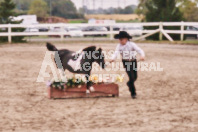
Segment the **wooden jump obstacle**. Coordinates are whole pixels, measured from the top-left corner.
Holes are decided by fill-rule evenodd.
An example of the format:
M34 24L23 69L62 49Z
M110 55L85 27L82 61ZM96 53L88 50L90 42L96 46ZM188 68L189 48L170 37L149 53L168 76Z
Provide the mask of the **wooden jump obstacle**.
M53 99L59 99L76 98L85 98L102 97L118 97L119 95L119 88L117 84L113 83L105 84L106 83L103 83L99 84L94 84L93 86L95 90L95 91L87 95L86 92L86 85L82 85L80 88L76 87L72 88L68 88L63 90L55 88L49 87L48 88L48 98Z

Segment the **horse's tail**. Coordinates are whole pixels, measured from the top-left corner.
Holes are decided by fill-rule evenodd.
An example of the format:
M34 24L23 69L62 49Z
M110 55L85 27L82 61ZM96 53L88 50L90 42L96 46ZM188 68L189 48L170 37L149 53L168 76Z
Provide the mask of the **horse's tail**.
M49 51L58 51L58 49L53 45L47 42L46 46Z

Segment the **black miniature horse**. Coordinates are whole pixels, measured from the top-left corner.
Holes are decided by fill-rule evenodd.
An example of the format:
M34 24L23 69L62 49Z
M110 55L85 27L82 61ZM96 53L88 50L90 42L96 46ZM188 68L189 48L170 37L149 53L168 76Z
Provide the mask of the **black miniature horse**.
M91 87L91 84L89 80L90 75L92 68L92 63L95 62L99 64L103 69L105 68L104 53L103 55L102 50L100 47L97 51L95 46L91 46L84 49L78 52L71 51L66 49L59 50L53 45L49 43L47 43L47 49L50 51L58 51L58 54L60 58L62 65L63 70L67 70L66 69L73 73L81 74L85 74L87 82L87 88L86 92L87 94L91 92L89 91L94 91L94 89L95 88ZM61 67L57 65L58 69L59 68ZM55 57L56 59L56 55L55 53Z

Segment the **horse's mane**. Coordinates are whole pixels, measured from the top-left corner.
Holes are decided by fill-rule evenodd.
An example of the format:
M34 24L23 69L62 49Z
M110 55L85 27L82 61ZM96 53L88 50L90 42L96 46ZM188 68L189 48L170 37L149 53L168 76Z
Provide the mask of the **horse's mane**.
M95 51L96 50L96 46L89 46L91 47L84 48L83 51Z

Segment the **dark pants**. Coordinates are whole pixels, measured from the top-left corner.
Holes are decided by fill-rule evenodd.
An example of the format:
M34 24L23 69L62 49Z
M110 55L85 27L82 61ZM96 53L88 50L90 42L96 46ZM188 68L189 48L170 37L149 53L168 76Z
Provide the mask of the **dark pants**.
M131 93L131 95L136 95L136 91L134 83L136 81L137 77L137 61L136 60L130 61L128 61L122 60L124 68L126 69L127 74L129 78L129 82L128 80L127 85L128 86Z

